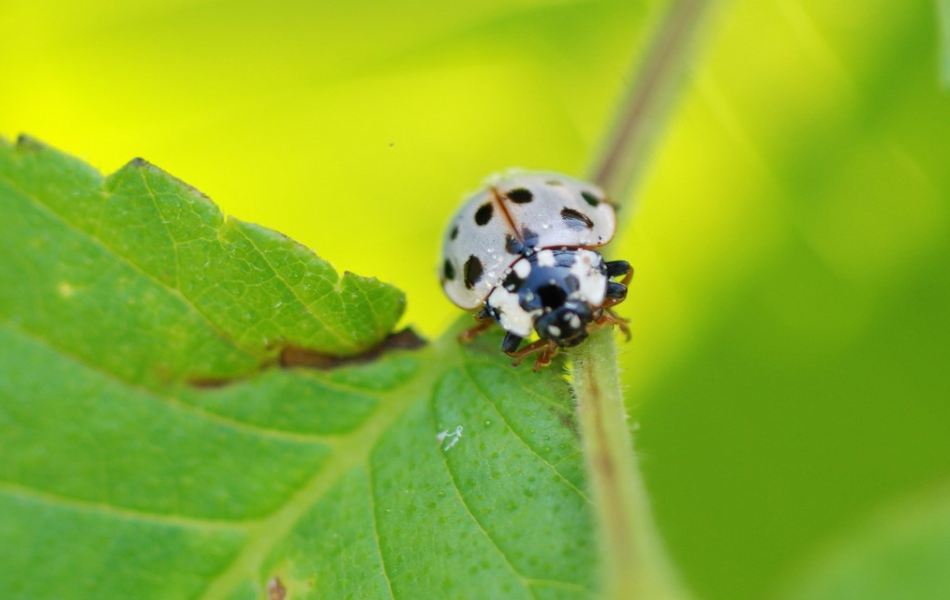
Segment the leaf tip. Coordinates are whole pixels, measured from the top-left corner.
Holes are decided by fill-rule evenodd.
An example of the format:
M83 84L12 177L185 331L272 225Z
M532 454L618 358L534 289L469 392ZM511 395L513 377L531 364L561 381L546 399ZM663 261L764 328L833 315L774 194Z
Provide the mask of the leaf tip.
M381 280L374 276L368 276L360 275L348 270L344 270L337 283L337 291L353 285L360 286L371 286L377 289L386 289L395 294L399 317L404 312L406 304L406 296L404 291L392 284Z
M127 163L126 167L131 168L146 168L151 167L158 169L154 165L145 159L141 157L135 157Z
M151 174L170 181L198 197L213 204L210 197L205 193L144 158L140 157L135 157L129 161L115 173L116 177L131 171L146 171Z
M18 150L31 151L49 150L49 146L48 146L36 138L24 133L20 133L17 137L15 146Z

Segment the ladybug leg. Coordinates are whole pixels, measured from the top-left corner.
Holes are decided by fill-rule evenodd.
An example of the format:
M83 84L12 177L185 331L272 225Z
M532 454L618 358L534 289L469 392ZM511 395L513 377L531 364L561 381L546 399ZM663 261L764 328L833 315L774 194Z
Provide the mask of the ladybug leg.
M625 336L626 341L630 341L631 337L631 333L628 325L628 320L621 317L611 310L605 307L601 316L595 320L595 324L600 327L616 325Z
M617 260L613 261L607 261L605 265L608 277L613 278L623 276L623 278L620 283L625 286L629 285L634 273L633 269L629 262L625 260Z
M524 359L526 357L535 352L544 352L551 346L557 346L553 341L544 339L539 339L516 351L507 354L515 359L511 362L515 366L519 365Z
M488 329L494 323L494 319L483 309L475 317L477 321L476 324L459 334L458 338L461 343L470 343L479 335Z
M507 332L502 342L501 348L505 353L510 355L516 352L523 339L522 337L510 332Z
M560 349L555 343L543 349L537 358L533 367L533 371L537 372L542 368L550 365L552 359L556 356Z

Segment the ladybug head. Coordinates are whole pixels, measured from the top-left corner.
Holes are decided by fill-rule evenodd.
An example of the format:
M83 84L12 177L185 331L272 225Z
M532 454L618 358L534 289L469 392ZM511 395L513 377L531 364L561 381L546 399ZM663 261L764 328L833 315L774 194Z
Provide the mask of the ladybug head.
M567 301L557 308L538 317L535 323L535 329L541 339L549 339L563 347L574 347L588 337L587 325L593 320L592 310L586 302L578 301Z

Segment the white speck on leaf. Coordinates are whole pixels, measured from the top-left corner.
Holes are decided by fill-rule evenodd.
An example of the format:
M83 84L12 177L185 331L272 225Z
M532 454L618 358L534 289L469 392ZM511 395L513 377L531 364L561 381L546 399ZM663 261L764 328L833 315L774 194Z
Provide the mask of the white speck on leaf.
M447 452L458 443L462 436L463 430L463 425L458 425L453 431L443 430L436 435L437 442L442 446L443 451Z

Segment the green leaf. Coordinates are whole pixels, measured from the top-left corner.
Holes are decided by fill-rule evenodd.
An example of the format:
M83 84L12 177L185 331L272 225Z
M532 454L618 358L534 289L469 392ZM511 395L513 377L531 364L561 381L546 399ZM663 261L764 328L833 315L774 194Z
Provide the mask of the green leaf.
M809 1L729 4L690 94L656 162L619 256L630 258L641 277L622 309L632 318L635 338L624 359L628 395L639 422L637 445L657 519L677 565L697 595L713 600L770 599L789 571L806 561L834 535L884 502L950 481L950 382L945 367L950 338L950 168L950 96L938 86L937 28L933 3L854 2L849 4ZM856 13L866 17L860 31L852 27Z
M89 597L104 598L260 597L279 580L290 598L467 597L555 598L588 596L594 584L595 543L568 387L556 367L539 374L511 367L498 350L498 334L463 349L452 332L421 351L388 351L375 361L325 371L282 367L274 361L285 345L336 355L356 355L381 342L401 315L403 296L389 285L351 275L338 279L329 265L293 242L265 229L224 218L208 199L155 168L137 160L105 179L81 163L28 140L0 146L0 517L0 596L37 598Z
M947 492L943 491L923 501L919 499L879 515L858 531L820 556L793 589L783 597L792 600L887 600L898 598L905 600L939 600L945 598L950 587L950 514Z
M940 32L940 68L941 82L944 89L950 88L950 1L946 0L938 0L937 4L938 24Z
M273 359L283 346L297 346L334 355L355 355L384 339L404 310L403 294L389 285L347 273L340 279L331 266L306 248L270 230L224 217L214 204L197 191L138 158L106 179L85 165L23 137L17 147L1 146L0 184L4 192L4 254L14 258L0 276L5 292L0 299L0 311L16 316L19 326L33 331L46 320L86 320L91 327L117 327L112 344L102 347L100 337L78 328L64 345L85 359L111 368L124 376L149 380L179 380L183 376L230 376Z

